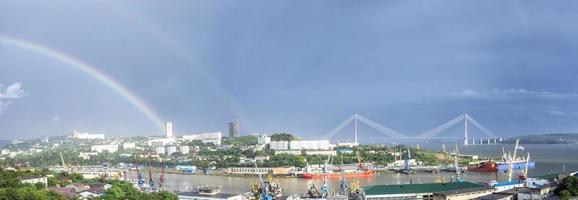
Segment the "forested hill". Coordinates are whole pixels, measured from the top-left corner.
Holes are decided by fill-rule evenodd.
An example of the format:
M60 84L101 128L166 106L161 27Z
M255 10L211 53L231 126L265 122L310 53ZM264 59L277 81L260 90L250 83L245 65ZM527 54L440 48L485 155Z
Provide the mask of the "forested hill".
M514 143L516 139L520 139L520 143L525 144L578 144L578 133L547 133L549 134L528 135L513 137L502 142L505 143Z

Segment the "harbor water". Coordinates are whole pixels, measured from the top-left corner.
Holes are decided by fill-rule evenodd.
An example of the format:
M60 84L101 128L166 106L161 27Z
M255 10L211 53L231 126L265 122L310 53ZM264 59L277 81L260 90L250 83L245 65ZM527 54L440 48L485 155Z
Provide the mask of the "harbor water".
M530 152L532 157L531 160L535 160L536 164L535 168L528 171L530 176L561 172L564 165L566 171L574 171L578 170L578 144L565 145L551 144L539 144L529 145L524 145L526 151L521 153ZM242 193L247 192L252 184L258 183L258 176L253 176L235 177L211 175L200 175L166 174L166 189L173 191L186 190L187 187L192 187L202 185L211 185L222 186L222 193ZM388 172L368 178L351 178L347 181L359 183L361 186L383 184L431 183L438 181L443 181L448 182L455 178L455 173L446 172L434 173L428 173L424 172L408 175L391 172ZM304 179L288 177L289 178L276 178L273 180L282 186L286 195L299 194L304 193L311 184L315 184L318 188L322 183L322 179ZM486 157L501 158L502 149L502 145L507 151L513 149L513 145L492 144L490 145L477 145L461 146L460 152L464 154L472 154ZM486 183L493 180L506 180L507 178L504 172L469 172L461 175L465 181ZM437 144L430 143L428 144L421 144L420 147L431 150L441 150L441 143ZM334 192L338 190L340 179L329 179L330 186ZM129 177L136 177L136 173L130 172ZM158 180L158 174L153 174L155 180ZM517 176L518 172L514 172L514 176Z

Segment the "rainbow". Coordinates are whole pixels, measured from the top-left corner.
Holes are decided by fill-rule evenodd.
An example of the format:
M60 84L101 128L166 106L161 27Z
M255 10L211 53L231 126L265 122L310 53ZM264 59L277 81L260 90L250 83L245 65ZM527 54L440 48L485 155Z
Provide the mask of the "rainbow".
M101 82L124 98L149 119L158 127L162 130L164 129L162 118L136 94L120 83L97 68L89 64L71 56L50 48L37 44L16 38L0 35L0 43L9 45L29 50L54 59L71 66L83 72Z

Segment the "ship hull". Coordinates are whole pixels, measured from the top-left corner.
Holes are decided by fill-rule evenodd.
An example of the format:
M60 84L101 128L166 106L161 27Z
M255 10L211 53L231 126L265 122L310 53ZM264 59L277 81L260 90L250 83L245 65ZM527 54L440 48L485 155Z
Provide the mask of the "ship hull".
M348 172L342 173L338 172L332 173L308 173L302 174L299 176L300 178L311 179L320 179L325 177L330 178L341 178L343 177L348 178L365 177L369 177L373 176L373 171L367 170L369 171L357 172Z
M519 162L513 162L512 165L512 169L516 170L525 169L526 165L526 163L525 161L521 161ZM498 167L498 170L507 170L508 168L508 163L506 162L499 162L497 163ZM531 169L535 168L535 163L534 161L530 161L529 163L528 161L528 168Z
M485 162L480 165L476 166L471 166L467 168L468 171L479 172L493 172L498 171L498 166L496 163L492 162Z

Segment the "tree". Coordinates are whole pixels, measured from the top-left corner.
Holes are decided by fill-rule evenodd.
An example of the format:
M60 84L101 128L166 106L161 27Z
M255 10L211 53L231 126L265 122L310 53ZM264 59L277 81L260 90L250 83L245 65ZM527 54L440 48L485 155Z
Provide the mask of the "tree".
M292 141L299 140L299 138L290 134L286 133L276 133L272 135L271 136L271 141Z
M48 177L47 182L49 187L52 187L57 185L58 183L58 182L57 178L53 177Z
M571 198L572 196L572 194L567 190L562 190L558 193L558 197L562 200L567 200Z
M125 194L119 186L115 185L112 186L112 187L106 190L105 194L103 199L124 199L125 195Z
M561 199L568 199L573 196L578 196L578 178L573 176L568 176L564 178L563 178L561 183L555 192Z
M45 184L40 182L39 182L35 184L34 183L34 187L37 189L35 190L44 190L45 188Z

